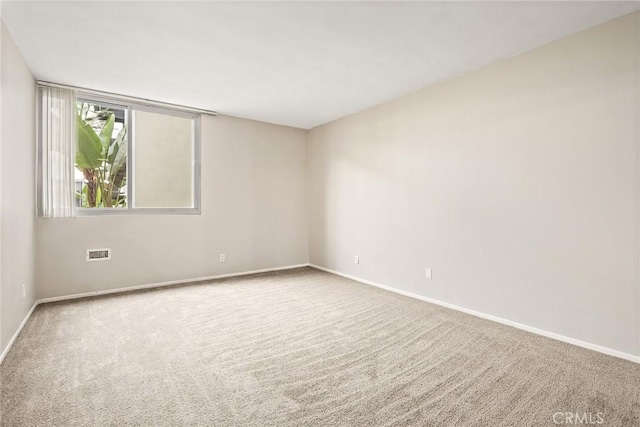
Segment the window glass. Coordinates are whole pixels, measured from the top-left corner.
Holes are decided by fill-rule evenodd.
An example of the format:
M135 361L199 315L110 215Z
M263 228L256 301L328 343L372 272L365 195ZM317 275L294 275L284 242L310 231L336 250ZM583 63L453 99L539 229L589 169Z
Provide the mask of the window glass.
M188 208L193 206L193 140L194 118L139 110L134 110L134 161L133 169L135 174L134 203L135 208Z
M75 188L76 206L84 208L127 208L127 154L128 150L127 125L127 108L84 100L77 100L76 105L76 147L75 170Z

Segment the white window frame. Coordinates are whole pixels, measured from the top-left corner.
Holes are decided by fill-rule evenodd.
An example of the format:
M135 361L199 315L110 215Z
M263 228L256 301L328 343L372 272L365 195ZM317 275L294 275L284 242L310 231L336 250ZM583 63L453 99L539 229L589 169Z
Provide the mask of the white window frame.
M78 91L76 95L76 101L93 102L97 104L126 110L125 126L128 126L127 135L128 140L127 147L127 206L123 208L98 207L90 208L74 207L74 216L135 215L154 215L158 214L181 215L200 215L200 209L201 187L200 158L201 114L166 107L154 106L108 96ZM135 189L135 171L134 167L135 161L135 135L134 110L142 111L193 119L192 138L192 167L191 171L192 183L192 207L170 208L166 207L158 208L137 208L134 203Z

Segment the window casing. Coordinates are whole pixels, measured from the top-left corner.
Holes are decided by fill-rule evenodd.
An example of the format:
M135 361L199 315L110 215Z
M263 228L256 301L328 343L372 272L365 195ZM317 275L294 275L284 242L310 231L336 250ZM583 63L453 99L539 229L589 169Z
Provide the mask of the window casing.
M78 164L78 159L86 159L76 153L75 174L75 207L74 212L75 216L150 214L200 214L200 114L181 110L147 105L79 91L76 96L76 113L88 123L94 123L94 134L104 137L103 127L81 115L88 106L100 107L100 113L114 114L113 133L107 137L109 149L106 157L102 154L100 166L82 161ZM119 153L111 150L118 144L121 149L126 149L126 159L122 159L123 151ZM80 136L76 135L76 151L82 150ZM118 160L125 163L112 175ZM81 123L75 132L82 133ZM124 141L120 138L124 128Z

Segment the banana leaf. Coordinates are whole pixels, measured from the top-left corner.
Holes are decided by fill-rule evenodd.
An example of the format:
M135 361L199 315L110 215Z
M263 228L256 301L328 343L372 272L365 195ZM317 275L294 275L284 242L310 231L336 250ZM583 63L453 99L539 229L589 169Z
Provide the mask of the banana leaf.
M113 183L113 188L118 190L124 186L124 180L126 177L126 166L127 160L128 142L126 136L126 128L123 128L119 133L113 145L113 149L109 156L108 161L110 166L109 181Z
M115 114L110 114L109 117L100 132L99 138L102 144L102 150L103 158L107 157L111 143L111 140L113 132L115 118Z
M102 158L103 146L101 140L92 128L78 115L76 118L77 144L76 161L77 167L84 169L95 169L100 167L102 163Z

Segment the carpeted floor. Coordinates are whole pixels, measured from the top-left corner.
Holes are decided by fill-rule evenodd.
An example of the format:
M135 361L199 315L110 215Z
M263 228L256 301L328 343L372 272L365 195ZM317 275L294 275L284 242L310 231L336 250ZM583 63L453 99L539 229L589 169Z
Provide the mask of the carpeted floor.
M602 419L604 426L640 426L640 365L624 361L357 283L309 268L293 270L203 283L42 305L38 307L0 368L1 418L2 426L164 426L168 425L203 426L394 426L417 425L450 426L554 426L554 420L566 422L565 413L591 414L592 424Z

